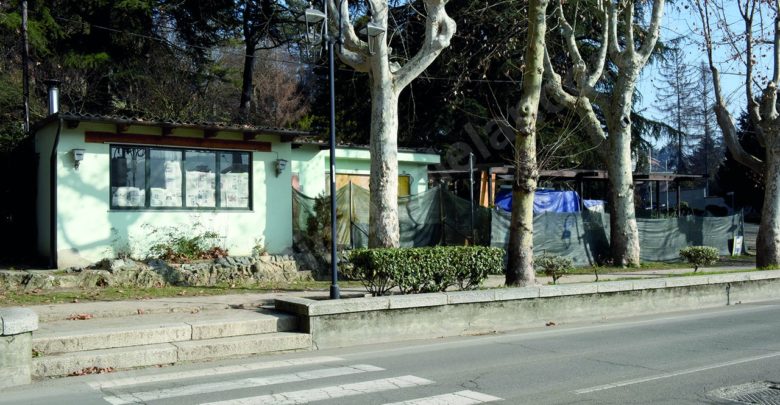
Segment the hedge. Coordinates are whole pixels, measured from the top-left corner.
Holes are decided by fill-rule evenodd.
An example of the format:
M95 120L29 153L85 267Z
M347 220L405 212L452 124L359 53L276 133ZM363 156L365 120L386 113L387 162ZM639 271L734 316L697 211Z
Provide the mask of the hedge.
M347 253L347 262L342 269L343 274L351 279L360 280L373 296L382 296L395 286L404 294L446 291L450 287L457 285L460 289L474 289L491 274L499 274L503 272L503 264L504 250L499 248L476 246L436 246L438 247L407 248L357 249Z

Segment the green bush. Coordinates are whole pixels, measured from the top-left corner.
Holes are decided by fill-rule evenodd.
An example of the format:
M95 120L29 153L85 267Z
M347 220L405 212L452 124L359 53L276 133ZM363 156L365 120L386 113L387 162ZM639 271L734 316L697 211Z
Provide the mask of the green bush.
M357 249L347 253L347 261L341 270L345 276L362 282L370 293L375 296L383 295L396 286L405 294L444 291L455 285L462 289L474 289L491 274L500 273L503 268L504 249L476 246L446 247L421 248Z
M694 267L694 272L698 271L698 268L716 263L719 259L719 252L716 248L708 246L690 246L680 250L679 255L692 266Z
M552 277L553 281L553 284L556 284L558 279L567 273L571 272L574 268L572 260L567 258L553 255L545 255L547 254L534 258L534 267L541 270L546 275Z
M185 229L171 228L154 229L149 236L158 235L157 242L149 248L149 257L156 258L171 262L188 262L193 260L210 259L227 256L229 252L219 246L220 239L220 235L212 231L199 232L195 229Z

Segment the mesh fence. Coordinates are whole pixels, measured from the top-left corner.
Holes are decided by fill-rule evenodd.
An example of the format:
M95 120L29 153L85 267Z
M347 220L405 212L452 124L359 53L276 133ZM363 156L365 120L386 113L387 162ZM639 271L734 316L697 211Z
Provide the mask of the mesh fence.
M473 230L471 223L470 202L442 188L433 188L423 193L399 198L399 214L401 247L473 244L506 248L509 237L510 213L475 206ZM723 256L729 254L729 241L743 232L741 215L723 217L704 217L692 216L662 219L638 219L642 261L670 261L679 259L679 250L685 246L702 245L716 247ZM586 211L575 213L556 213L548 212L534 216L534 253L556 255L570 258L578 265L591 265L602 262L609 255L609 214ZM351 184L337 190L337 229L339 246L356 248L368 246L369 193L367 189ZM293 205L293 232L305 232L308 218L315 214L313 198L294 192Z

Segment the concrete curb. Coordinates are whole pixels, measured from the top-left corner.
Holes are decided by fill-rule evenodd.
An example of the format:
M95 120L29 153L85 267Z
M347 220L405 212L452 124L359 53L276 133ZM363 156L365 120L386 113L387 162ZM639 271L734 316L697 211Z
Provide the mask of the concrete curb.
M340 347L352 345L494 332L543 325L548 321L562 322L596 320L723 306L730 303L763 301L780 298L780 270L755 272L649 279L482 290L321 301L295 297L276 300L276 309L299 315L304 330L312 335L314 348Z

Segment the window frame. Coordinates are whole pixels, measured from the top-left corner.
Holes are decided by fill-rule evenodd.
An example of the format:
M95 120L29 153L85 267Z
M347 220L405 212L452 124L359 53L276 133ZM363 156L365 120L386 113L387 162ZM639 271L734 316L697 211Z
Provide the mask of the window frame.
M254 177L253 166L253 151L225 149L208 149L193 147L173 147L127 144L113 144L109 145L109 185L108 189L109 209L113 211L203 211L207 212L222 211L253 211L254 204L253 191L253 181ZM144 207L123 207L114 205L112 189L114 186L111 182L114 176L114 167L111 163L113 148L140 148L145 150L144 189ZM151 188L150 184L151 170L151 150L175 151L181 153L182 177L182 199L181 206L173 207L160 206L156 207L151 207ZM215 207L186 207L187 198L186 175L184 167L187 150L213 153L215 157ZM248 169L248 207L221 207L221 189L222 185L221 178L221 165L220 156L224 153L241 153L247 155Z

